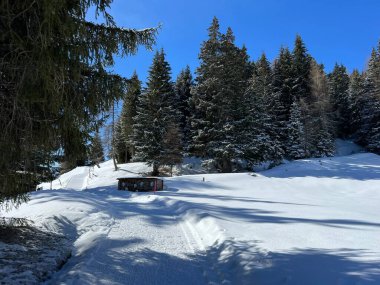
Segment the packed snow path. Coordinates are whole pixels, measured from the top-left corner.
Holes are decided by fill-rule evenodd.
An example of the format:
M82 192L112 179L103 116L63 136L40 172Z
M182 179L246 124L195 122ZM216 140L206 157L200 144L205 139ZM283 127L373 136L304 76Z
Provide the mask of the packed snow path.
M132 198L128 192L120 192L116 194L87 192L84 196L89 196L88 204L95 204L94 212L83 220L82 228L85 232L76 241L74 255L61 271L56 274L47 284L186 284L207 284L211 281L204 269L202 254L198 249L198 245L188 228L181 223L153 194L139 194ZM81 182L77 173L74 183L68 182L72 190L74 184L81 188L85 180L83 176ZM71 197L72 201L86 199L81 193L76 197ZM81 209L73 208L75 212ZM61 223L66 223L64 219Z
M79 169L82 169L82 172L74 175L69 179L65 188L69 190L75 190L79 191L84 189L83 188L86 186L85 184L88 173L88 167L82 167Z

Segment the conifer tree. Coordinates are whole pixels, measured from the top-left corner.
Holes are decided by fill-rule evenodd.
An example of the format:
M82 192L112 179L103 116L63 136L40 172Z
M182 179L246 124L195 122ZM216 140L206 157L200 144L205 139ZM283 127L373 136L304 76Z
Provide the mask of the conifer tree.
M127 148L126 141L124 136L123 127L122 117L119 117L115 123L114 132L112 143L113 152L115 156L117 163L123 163L127 162Z
M133 157L135 152L135 148L133 144L133 132L134 118L137 114L137 107L138 99L141 94L141 82L138 78L136 71L134 73L128 82L127 87L127 91L124 97L123 105L122 110L120 116L122 133L122 137L124 141L126 149L125 154L125 162L129 162Z
M163 151L161 154L160 162L161 164L170 166L171 177L173 173L173 166L182 162L183 158L182 151L183 151L182 144L182 135L179 126L173 123L168 126L163 138Z
M197 84L193 91L195 104L196 108L192 126L195 131L193 134L193 148L197 155L210 157L214 159L217 168L223 172L230 172L232 169L232 161L243 157L245 144L239 137L244 131L243 127L245 114L241 102L244 102L244 93L247 83L247 79L249 67L248 57L245 49L238 48L234 43L234 36L232 30L228 28L226 34L220 34L218 21L215 17L209 31L209 39L202 45L200 56L201 64L197 71Z
M192 112L193 107L191 103L191 89L193 86L193 80L189 65L183 70L181 71L177 78L175 86L175 91L179 101L178 111L180 112L179 126L181 131L183 135L183 144L186 150L187 149L191 139L190 134L191 124L191 120L190 120Z
M21 201L26 196L21 194L33 187L30 176L35 176L33 168L28 166L38 155L36 149L45 150L47 155L64 148L66 159L74 160L81 159L83 151L83 141L87 141L90 135L99 125L99 115L107 111L115 99L119 99L124 92L125 84L123 78L107 72L107 67L112 66L115 54L128 55L136 52L139 44L150 48L154 42L156 29L135 30L118 28L107 11L112 0L76 0L26 1L2 0L0 4L0 68L1 72L0 93L0 128L4 131L0 139L0 149L7 151L0 156L0 203L11 201ZM105 24L101 25L88 22L86 14L90 7L95 7L98 14L104 16ZM18 175L20 170L31 175Z
M177 125L178 113L176 109L178 105L170 75L171 69L168 63L165 59L165 55L163 50L155 54L152 65L149 71L147 86L138 100L137 114L134 118L134 139L133 144L136 149L136 154L134 160L140 161L144 161L153 166L153 175L158 175L159 171L159 166L162 165L162 154L165 152L163 140L168 127L172 124Z
M200 157L206 157L208 154L206 148L207 145L211 140L213 136L212 132L214 124L216 120L215 115L215 110L216 106L214 106L212 100L218 90L223 84L222 80L218 75L221 69L220 60L221 38L221 34L219 30L219 23L218 18L214 17L211 25L208 29L208 40L203 42L199 56L200 64L196 71L196 84L192 91L192 106L195 107L194 112L191 118L191 132L192 142L190 148L191 153Z
M309 114L307 115L307 119L305 123L305 138L309 154L314 157L333 156L335 149L333 130L334 130L331 118L331 112L332 114L330 99L330 95L328 91L328 87L326 74L324 73L323 66L316 63L313 59L311 65L310 80L311 78L311 97L312 99L310 103Z
M310 64L311 60L310 56L307 52L305 45L300 35L296 35L295 45L292 54L292 94L293 98L298 100L302 99L308 102L311 96L310 83Z
M380 41L378 48L373 50L368 64L368 68L365 74L364 90L363 94L361 110L361 122L358 134L358 141L368 149L373 152L380 153Z
M361 108L364 104L363 100L364 96L363 97L364 91L364 80L363 75L359 73L358 69L354 69L350 77L350 81L348 93L349 95L349 113L351 114L350 127L350 132L353 136L354 140L357 140L358 131L360 127L361 123Z
M305 141L304 126L301 120L302 116L301 115L301 111L298 103L294 102L291 107L290 117L287 128L288 134L288 140L286 150L286 154L288 158L293 159L299 159L307 157L306 143Z
M330 95L334 120L336 127L337 136L341 138L347 138L350 134L350 123L351 119L349 107L349 76L345 67L341 65L336 64L332 72L328 75L329 89Z
M89 158L92 164L98 164L104 161L105 160L104 155L103 147L101 139L99 132L96 132L94 138L93 136L92 142L90 146L89 153Z
M275 124L279 140L282 148L285 149L285 145L287 144L287 124L289 120L291 106L294 101L294 97L292 93L293 87L293 76L292 57L291 53L288 48L282 48L280 49L280 53L278 57L274 62L273 69L272 84L273 94L269 103L269 110L272 115L272 119Z
M249 141L249 146L247 150L247 157L252 163L256 163L267 160L271 160L276 163L281 160L283 153L279 140L274 119L276 117L275 110L273 110L273 76L270 64L264 53L255 65L255 71L249 81L249 85L245 94L246 98L246 104L248 107L248 113L247 117L248 121L247 128L248 131L245 139Z

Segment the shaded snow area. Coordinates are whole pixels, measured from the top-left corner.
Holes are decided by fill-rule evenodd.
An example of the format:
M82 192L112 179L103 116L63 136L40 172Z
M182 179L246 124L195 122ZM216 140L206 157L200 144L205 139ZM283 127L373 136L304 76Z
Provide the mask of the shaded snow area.
M344 156L351 155L357 153L365 152L363 148L360 146L351 141L339 139L336 139L335 144L336 151L335 152L335 156Z
M10 227L0 226L0 284L38 284L61 267L71 255L71 247L69 241L61 235L39 230L31 226L26 226Z
M354 155L320 159L311 159L294 161L260 173L212 174L203 174L180 176L165 179L166 190L155 193L132 193L125 191L117 191L117 177L133 176L150 171L143 163L122 164L116 173L111 162L102 163L100 168L77 168L52 184L55 190L40 191L32 193L30 202L5 215L32 219L39 228L58 235L64 234L72 243L72 256L64 266L47 280L46 284L249 284L338 284L342 285L361 284L380 284L380 156L368 153L359 153ZM50 183L42 185L44 189L50 189Z

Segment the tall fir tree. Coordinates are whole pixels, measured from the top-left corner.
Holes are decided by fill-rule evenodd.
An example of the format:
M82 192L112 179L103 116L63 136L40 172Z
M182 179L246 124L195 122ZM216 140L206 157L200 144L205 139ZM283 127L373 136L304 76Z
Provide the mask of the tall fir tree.
M358 137L358 132L360 128L361 122L361 108L364 104L363 100L364 96L363 96L365 88L364 85L364 79L362 74L355 68L350 76L350 81L348 93L349 95L349 113L351 114L350 127L350 132L353 136L353 139L356 141Z
M275 124L278 135L279 140L283 149L285 149L285 145L287 144L287 124L289 120L290 116L290 112L291 106L294 101L294 97L292 92L293 88L293 74L292 55L288 48L281 47L279 57L274 61L273 69L272 84L273 94L269 103L269 111L272 115L272 119Z
M208 40L203 42L199 56L200 64L196 71L196 84L192 90L192 106L194 106L194 112L191 118L191 133L192 141L190 147L190 152L195 155L201 157L207 157L207 152L206 147L213 137L212 131L215 120L215 107L212 101L219 87L224 84L218 76L221 68L220 65L221 34L219 30L219 23L218 18L214 17L211 25L208 29Z
M292 54L292 95L295 99L299 100L304 99L307 103L311 98L310 80L311 62L311 58L307 51L306 47L300 35L296 35L295 45Z
M360 112L361 114L361 122L358 134L358 141L369 150L380 154L380 40L379 42L378 48L373 50L368 64L368 68L365 73L364 91L362 97L362 104Z
M141 94L141 83L136 72L134 72L132 76L129 80L127 84L127 91L124 97L122 110L120 116L122 133L122 137L124 141L126 149L125 154L125 162L129 162L135 154L135 148L133 144L133 132L134 118L137 114L137 106L139 97Z
M92 140L89 150L89 158L91 163L97 165L105 160L104 156L104 152L102 143L101 138L99 132L96 132Z
M314 60L312 60L310 77L311 81L311 94L312 100L310 103L310 108L305 125L306 135L305 137L308 149L309 155L316 157L333 156L335 151L334 134L334 129L332 121L332 113L330 99L330 95L328 91L328 87L327 78L322 65L320 65Z
M144 161L153 166L153 175L159 175L159 166L162 165L162 155L165 151L165 146L163 142L165 133L170 125L178 125L178 112L176 109L178 106L177 98L175 94L173 84L171 81L171 69L168 63L165 59L165 52L162 50L155 54L152 65L149 71L147 86L144 90L138 101L137 114L134 118L135 123L134 127L133 144L136 149L136 154L134 160Z
M112 144L113 153L115 154L117 163L123 163L127 162L127 148L126 141L124 136L123 127L122 117L120 116L116 121L115 123Z
M349 106L349 84L350 80L345 66L336 64L333 70L328 77L329 89L332 107L336 129L337 136L341 138L345 138L349 137L350 133L350 126L351 116Z
M247 117L248 121L247 128L248 131L245 140L249 141L248 153L247 158L253 163L257 163L262 161L269 160L278 163L282 158L283 153L276 128L278 124L273 120L276 116L273 103L273 74L269 62L264 53L255 65L255 70L249 82L249 84L245 94L247 102L245 103L248 107L248 112Z
M193 129L195 126L195 132L193 140L196 151L201 155L211 157L215 160L216 166L221 172L230 172L232 169L232 161L244 157L244 142L238 137L243 131L244 112L241 103L244 99L244 92L247 84L248 68L250 64L247 60L247 55L245 49L241 49L235 46L233 31L228 27L226 34L220 34L218 21L215 17L209 31L209 39L203 44L200 55L201 65L197 70L197 84L194 89L195 107L196 105L195 115L193 119Z
M291 108L290 117L287 128L288 134L288 139L286 149L286 154L288 158L293 159L298 159L307 157L306 140L305 142L304 126L302 122L302 118L300 106L297 102L293 102Z
M183 70L181 71L177 78L175 86L175 91L179 101L178 110L180 113L179 126L182 133L183 138L183 145L186 151L188 147L191 140L191 136L190 132L191 128L191 116L193 112L193 107L194 107L191 103L191 89L193 86L193 80L189 65Z
M161 153L160 164L166 165L170 167L170 175L173 176L173 166L181 163L183 159L183 155L182 134L180 128L178 124L170 123L163 137L163 152Z

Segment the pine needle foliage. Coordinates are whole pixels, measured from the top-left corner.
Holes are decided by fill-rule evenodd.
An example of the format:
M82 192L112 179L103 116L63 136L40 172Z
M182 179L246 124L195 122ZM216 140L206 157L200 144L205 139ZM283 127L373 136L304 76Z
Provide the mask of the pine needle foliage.
M113 65L116 53L123 56L134 54L140 44L150 49L155 42L156 28L141 30L118 28L107 11L113 0L1 0L0 6L0 127L3 133L0 139L0 204L12 201L18 204L26 199L25 191L30 190L36 177L34 169L40 163L36 158L36 149L42 151L48 157L53 150L64 149L66 160L76 160L83 144L89 137L89 133L97 128L99 123L99 114L103 114L110 108L113 101L120 98L125 90L125 80L119 76L109 73L106 68ZM95 6L97 15L104 16L105 24L97 24L86 21L86 14L89 8Z

